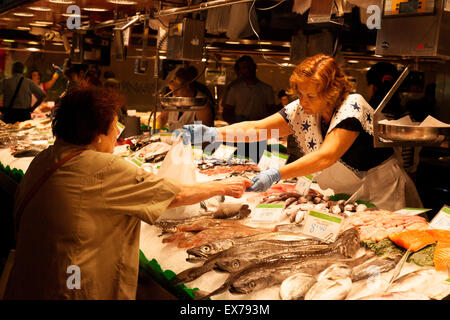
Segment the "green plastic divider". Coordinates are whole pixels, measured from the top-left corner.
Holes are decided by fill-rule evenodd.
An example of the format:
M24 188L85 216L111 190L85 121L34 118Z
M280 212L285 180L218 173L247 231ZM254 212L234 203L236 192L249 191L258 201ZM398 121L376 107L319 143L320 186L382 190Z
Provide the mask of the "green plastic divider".
M188 289L184 284L178 285L172 284L170 280L176 276L174 272L170 270L163 271L161 267L156 260L157 259L148 260L143 252L139 249L139 268L142 274L146 275L150 277L156 281L165 289L176 297L181 300L194 300L195 298L194 291L200 290L198 288Z
M20 182L24 176L24 172L20 169L12 168L12 170L8 164L6 167L1 163L0 164L0 169L7 175L12 178L15 182L20 183Z

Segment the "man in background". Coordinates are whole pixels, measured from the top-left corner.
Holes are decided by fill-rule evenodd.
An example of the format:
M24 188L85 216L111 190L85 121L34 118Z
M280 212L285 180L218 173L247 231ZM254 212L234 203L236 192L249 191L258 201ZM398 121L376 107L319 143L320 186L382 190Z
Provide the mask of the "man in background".
M276 108L274 100L274 93L271 86L259 80L256 75L256 64L250 56L244 55L237 60L234 67L237 77L238 78L228 85L222 101L223 109L223 119L230 124L250 120L260 120L276 112Z
M25 77L23 73L24 71L24 64L19 61L12 64L12 77L8 79L3 80L2 90L3 96L2 120L7 123L14 123L19 121L23 121L31 119L31 113L35 108L39 106L44 99L46 95L44 91L30 79ZM31 106L32 94L36 97L35 103Z

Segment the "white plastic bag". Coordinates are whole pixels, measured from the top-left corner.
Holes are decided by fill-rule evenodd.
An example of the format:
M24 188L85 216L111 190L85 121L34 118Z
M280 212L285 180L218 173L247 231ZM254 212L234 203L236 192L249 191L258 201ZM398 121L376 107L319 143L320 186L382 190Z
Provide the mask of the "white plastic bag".
M184 145L180 137L172 146L161 165L157 175L160 177L170 178L182 184L196 184L196 168L193 157L192 149L191 145ZM193 215L199 207L199 204L180 207L167 210L161 215L160 219L175 219L184 218Z

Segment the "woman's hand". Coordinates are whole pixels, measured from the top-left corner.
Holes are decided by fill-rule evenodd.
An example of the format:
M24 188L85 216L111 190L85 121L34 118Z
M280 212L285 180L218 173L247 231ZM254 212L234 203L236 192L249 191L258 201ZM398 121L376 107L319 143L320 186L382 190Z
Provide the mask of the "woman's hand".
M248 187L249 187L254 183L250 180L242 177L237 177L233 178L230 178L222 180L218 182L222 185L224 191L224 195L229 196L235 197L236 198L240 198Z

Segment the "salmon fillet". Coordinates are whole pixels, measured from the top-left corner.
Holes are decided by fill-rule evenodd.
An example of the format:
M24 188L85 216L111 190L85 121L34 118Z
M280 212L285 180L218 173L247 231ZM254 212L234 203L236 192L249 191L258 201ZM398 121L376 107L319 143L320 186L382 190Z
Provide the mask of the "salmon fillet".
M409 230L399 233L391 234L388 236L391 241L400 246L410 251L415 252L423 248L428 245L432 244L436 242L435 238L425 230Z
M450 268L450 243L448 242L438 242L435 248L434 254L434 258L433 260L435 268L438 271L447 271L447 268Z
M435 240L439 242L443 242L450 243L450 231L446 230L438 229L430 229L426 231L428 233L432 236L433 236Z

